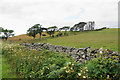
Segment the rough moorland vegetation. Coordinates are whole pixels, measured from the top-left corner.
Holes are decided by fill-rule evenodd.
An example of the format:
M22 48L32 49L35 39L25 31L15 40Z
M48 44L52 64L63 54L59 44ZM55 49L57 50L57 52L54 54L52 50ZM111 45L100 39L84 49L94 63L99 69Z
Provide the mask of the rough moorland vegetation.
M120 66L119 59L118 55L113 55L109 57L107 55L103 54L102 54L90 61L86 61L83 63L76 62L74 58L73 58L68 55L60 53L56 53L42 49L35 50L31 49L28 49L23 46L22 46L18 44L6 44L2 46L3 54L9 61L16 70L16 72L19 76L21 78L67 78L78 78L95 79L119 79L120 72Z

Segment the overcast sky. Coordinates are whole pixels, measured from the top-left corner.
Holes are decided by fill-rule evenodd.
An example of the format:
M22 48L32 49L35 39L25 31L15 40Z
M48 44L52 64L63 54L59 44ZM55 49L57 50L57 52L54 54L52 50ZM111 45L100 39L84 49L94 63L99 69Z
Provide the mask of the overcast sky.
M15 35L24 34L27 32L28 28L29 28L35 24L41 24L43 28L44 27L48 27L55 26L59 27L68 26L73 26L73 25L83 21L87 22L90 21L95 21L96 25L95 28L104 27L102 26L110 27L115 28L113 27L118 27L118 1L120 0L0 0L0 27L1 27L14 30L15 31Z

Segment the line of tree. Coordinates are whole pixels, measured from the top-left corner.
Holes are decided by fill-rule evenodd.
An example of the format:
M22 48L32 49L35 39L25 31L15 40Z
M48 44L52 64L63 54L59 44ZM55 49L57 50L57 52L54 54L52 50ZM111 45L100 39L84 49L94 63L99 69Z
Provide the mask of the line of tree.
M0 28L0 36L1 34L0 39L1 37L4 41L5 38L6 41L9 37L13 37L14 36L13 32L15 31L11 30L5 29L1 27Z
M54 35L55 31L59 31L60 36L61 35L61 31L64 31L64 35L66 35L66 32L69 31L78 31L75 29L78 29L74 26L70 28L70 26L65 26L61 28L56 27L58 26L47 27L49 28L40 27L43 26L39 24L35 24L35 25L28 29L27 32L28 35L33 37L34 39L39 32L40 38L41 38L43 30L44 32L44 29L49 36L50 34L50 37L54 37Z

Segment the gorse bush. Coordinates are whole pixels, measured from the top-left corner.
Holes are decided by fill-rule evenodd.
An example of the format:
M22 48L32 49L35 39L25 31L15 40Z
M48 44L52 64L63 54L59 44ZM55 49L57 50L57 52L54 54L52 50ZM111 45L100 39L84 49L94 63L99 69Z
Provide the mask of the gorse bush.
M107 59L105 56L99 55L101 56L90 61L88 61L84 63L80 63L76 62L74 58L71 57L66 54L60 53L54 53L50 51L44 50L41 49L37 50L28 49L20 45L10 44L6 44L8 45L3 45L2 50L3 54L8 60L16 70L16 73L20 75L20 78L88 78L86 79L92 78L90 79L97 78L103 78L108 79L106 78L113 79L118 79L119 77L120 65L118 61L114 58L115 56L112 57Z

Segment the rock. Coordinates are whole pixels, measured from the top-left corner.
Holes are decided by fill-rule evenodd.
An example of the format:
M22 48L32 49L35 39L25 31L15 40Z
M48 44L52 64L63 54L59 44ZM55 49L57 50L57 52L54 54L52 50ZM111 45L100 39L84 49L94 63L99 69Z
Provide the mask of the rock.
M82 57L84 60L85 56L85 55L83 55Z
M99 51L99 53L103 53L103 48L100 48Z
M87 47L83 50L86 52L88 52L88 51L90 48L91 47Z
M48 43L37 43L39 44L35 43L24 43L21 45L25 45L23 46L27 47L27 49L31 50L32 49L41 51L41 49L45 49L55 52L63 52L64 54L68 54L70 56L74 57L76 61L83 62L87 60L92 60L94 58L99 57L101 56L96 54L99 52L104 54L102 55L106 58L114 58L113 56L117 56L118 57L114 59L116 59L120 61L120 58L119 60L118 56L120 56L120 54L117 52L111 51L113 50L106 49L105 53L104 51L103 53L103 48L98 49L94 49L90 52L91 49L89 48L91 47L81 48L78 49L74 47L64 47L60 45L52 45Z
M99 49L95 49L90 52L92 53L97 53Z

